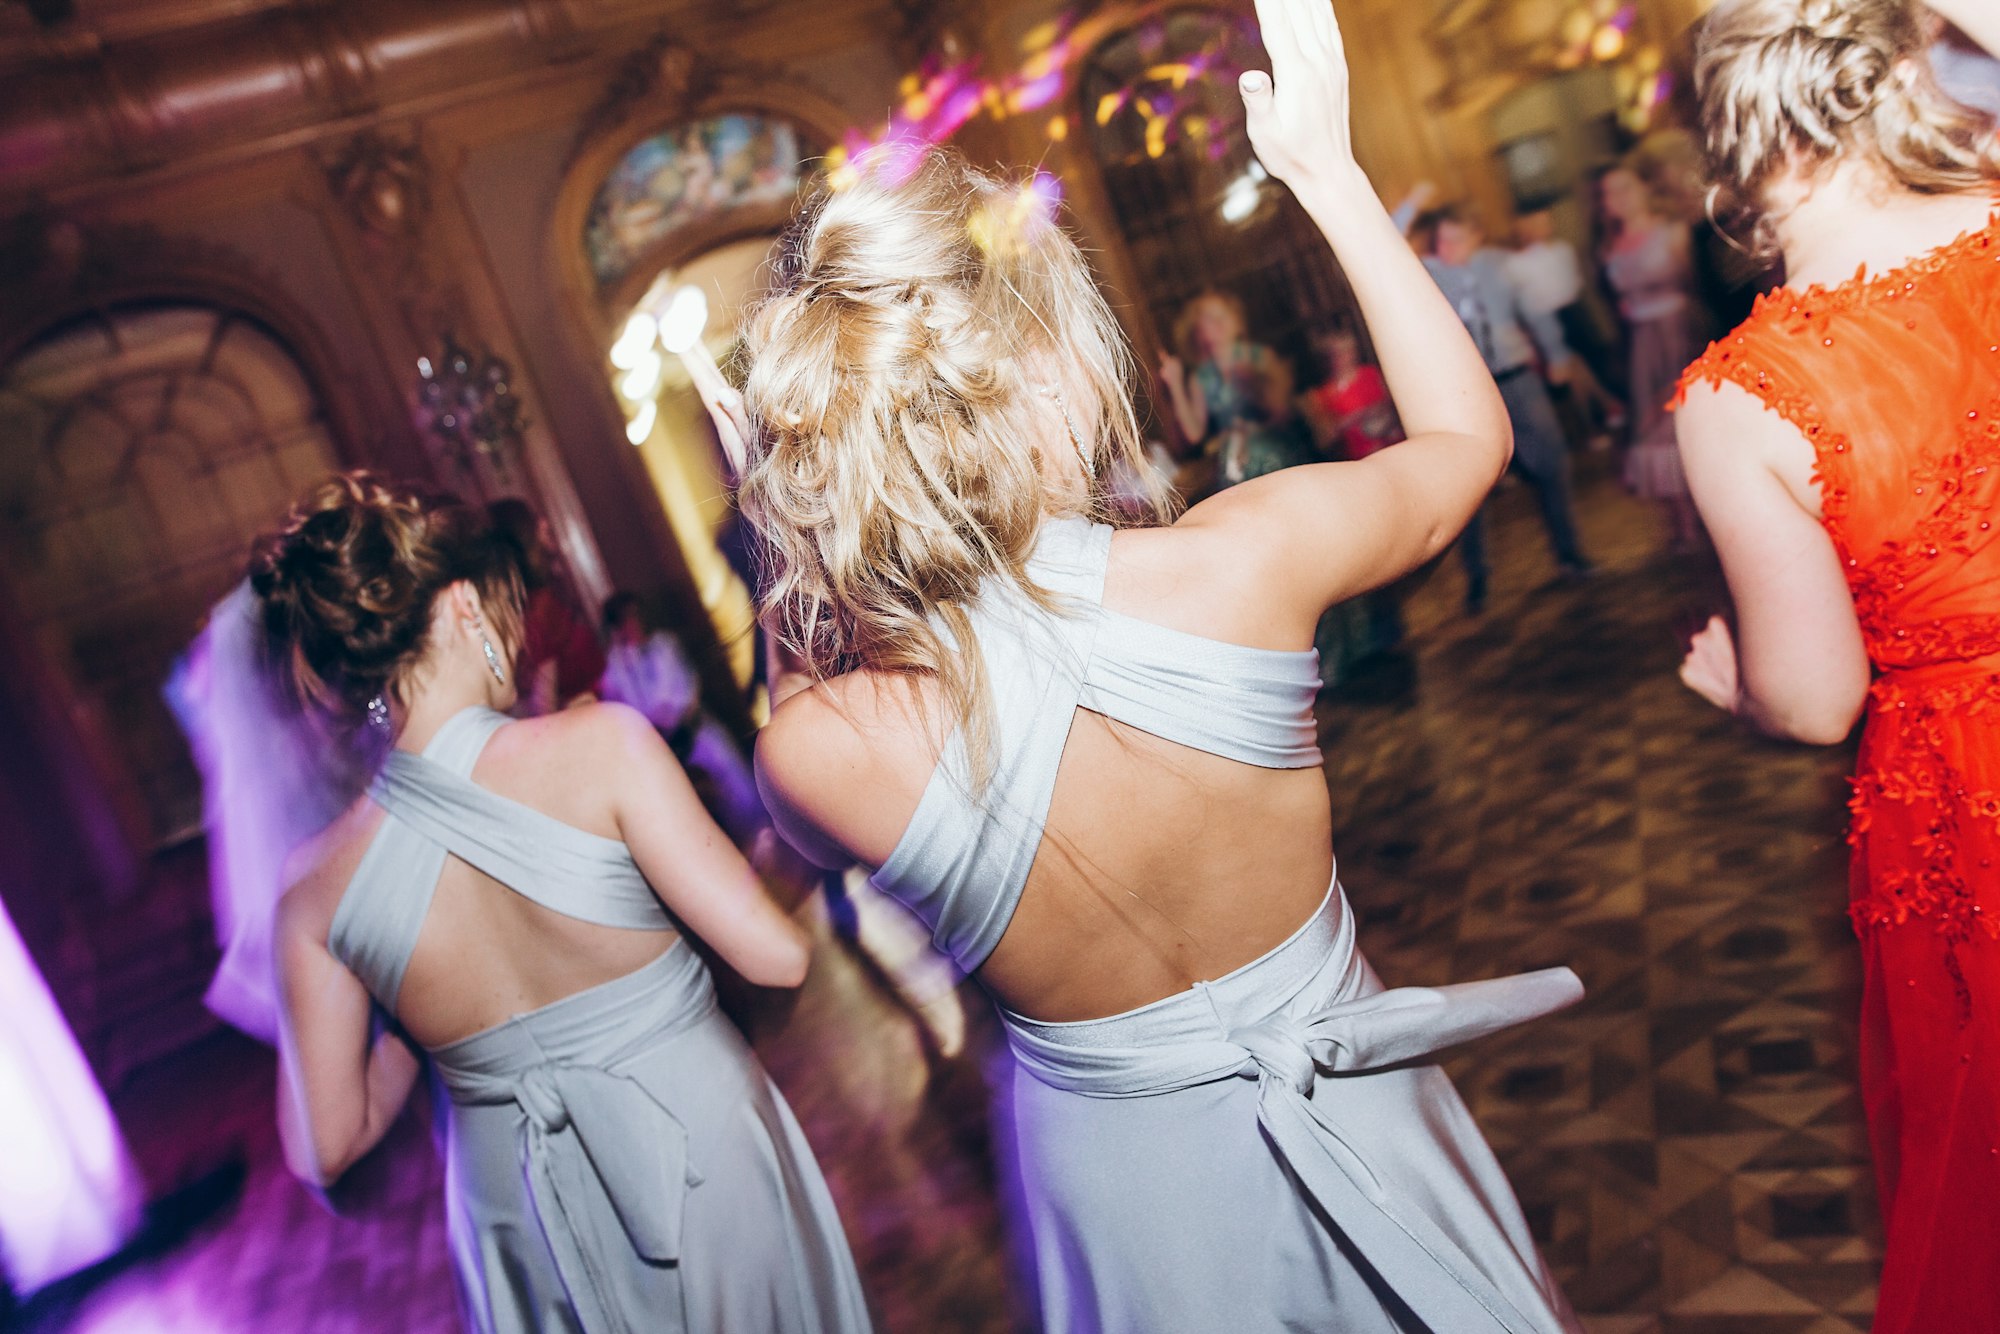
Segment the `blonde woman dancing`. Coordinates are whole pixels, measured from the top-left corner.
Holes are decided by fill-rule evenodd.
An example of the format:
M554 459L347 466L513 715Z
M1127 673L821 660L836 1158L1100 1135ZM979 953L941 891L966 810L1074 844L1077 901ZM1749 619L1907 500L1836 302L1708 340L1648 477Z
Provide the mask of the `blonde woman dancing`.
M1113 532L1099 478L1141 459L1124 346L1079 252L1036 198L941 154L818 201L796 229L777 293L752 319L746 504L772 549L766 618L817 679L780 706L759 747L762 783L788 836L829 863L863 862L1001 1002L1017 1064L1011 1103L1025 1227L1049 1331L1560 1331L1574 1328L1492 1155L1431 1052L1567 1005L1581 990L1568 969L1444 988L1384 990L1361 955L1329 848L1330 814L1313 721L1315 624L1330 605L1396 579L1448 545L1507 464L1510 430L1492 376L1352 159L1341 38L1324 0L1265 0L1258 7L1275 72L1244 76L1250 130L1260 158L1310 209L1351 278L1411 438L1364 461L1298 467L1236 486L1180 519Z

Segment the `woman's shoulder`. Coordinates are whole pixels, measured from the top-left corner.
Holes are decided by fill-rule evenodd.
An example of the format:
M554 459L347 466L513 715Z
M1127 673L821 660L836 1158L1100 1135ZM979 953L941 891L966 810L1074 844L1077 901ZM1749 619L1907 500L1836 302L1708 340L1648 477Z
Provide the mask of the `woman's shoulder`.
M303 841L286 858L280 876L283 890L278 903L277 929L282 933L306 935L324 943L336 909L384 816L382 810L364 793L323 829Z
M510 721L496 731L480 763L496 761L503 767L558 765L577 774L615 776L616 765L636 748L660 742L656 728L642 712L626 703L596 700L535 717Z
M806 767L815 770L851 770L885 748L894 752L924 745L933 755L942 748L943 728L937 721L944 701L934 682L927 676L876 670L858 670L822 680L795 693L777 707L759 734L756 749L758 765L784 777Z
M878 866L891 852L939 761L950 725L941 693L931 678L883 671L856 671L815 683L781 703L756 739L755 775L769 811L788 841L822 866L854 860Z

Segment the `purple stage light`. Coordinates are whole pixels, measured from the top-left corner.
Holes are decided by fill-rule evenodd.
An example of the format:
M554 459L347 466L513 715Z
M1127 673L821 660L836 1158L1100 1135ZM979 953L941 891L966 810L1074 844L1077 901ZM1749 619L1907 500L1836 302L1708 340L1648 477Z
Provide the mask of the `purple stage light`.
M141 1185L105 1098L50 993L4 909L0 908L0 1030L0 1187L0 1262L10 1283L23 1295L96 1263L116 1251L136 1229L142 1202Z

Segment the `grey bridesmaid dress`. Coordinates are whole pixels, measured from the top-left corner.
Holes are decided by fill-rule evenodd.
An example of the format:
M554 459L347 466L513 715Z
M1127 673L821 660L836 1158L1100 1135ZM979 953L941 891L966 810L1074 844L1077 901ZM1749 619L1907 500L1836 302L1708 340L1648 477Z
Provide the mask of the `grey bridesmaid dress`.
M486 1334L534 1331L861 1334L872 1327L844 1234L811 1150L784 1101L735 1027L719 1012L707 967L683 938L647 966L429 1052L441 1113L449 1232L468 1319ZM395 750L369 790L387 814L339 902L327 944L391 1013L446 857L455 856L541 906L580 920L629 929L668 930L676 927L621 842L592 835L478 786L468 777L487 741L509 719L478 707L453 716L420 755Z
M1384 989L1356 948L1353 918L1336 879L1319 909L1283 944L1225 977L1127 1013L1092 1021L1047 1024L1003 1013L1014 1058L1011 1126L1029 1254L1049 1334L1337 1331L1341 1334L1550 1334L1578 1327L1535 1249L1513 1193L1465 1107L1429 1054L1573 1003L1582 987L1568 968L1439 988ZM1314 653L1260 650L1204 639L1106 611L1101 603L1111 530L1076 518L1046 521L1029 574L1067 605L1052 614L1008 586L988 586L971 618L994 698L991 780L975 801L964 738L954 736L897 846L873 879L930 925L935 943L970 973L1004 934L1039 846L1072 716L1082 708L1196 750L1276 769L1320 764L1311 706L1319 683Z

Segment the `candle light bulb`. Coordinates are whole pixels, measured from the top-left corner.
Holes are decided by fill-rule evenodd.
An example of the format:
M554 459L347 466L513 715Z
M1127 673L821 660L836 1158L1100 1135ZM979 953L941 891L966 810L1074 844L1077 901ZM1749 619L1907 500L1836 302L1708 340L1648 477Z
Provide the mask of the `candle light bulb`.
M691 284L675 290L659 319L658 330L661 342L669 352L683 355L693 348L704 332L708 317L708 302L702 289Z
M629 369L636 365L643 354L650 349L658 333L658 325L652 316L643 311L638 311L631 316L620 335L610 350L609 357L613 365L621 369Z
M657 406L654 400L648 399L639 404L637 412L628 424L626 433L629 442L635 445L643 445L651 435L657 416Z

